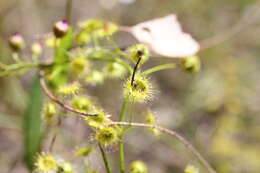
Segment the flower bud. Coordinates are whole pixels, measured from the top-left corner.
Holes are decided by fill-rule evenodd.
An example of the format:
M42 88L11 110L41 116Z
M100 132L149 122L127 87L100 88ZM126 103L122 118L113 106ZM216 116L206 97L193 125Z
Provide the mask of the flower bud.
M50 102L51 103L46 104L44 108L44 112L43 117L44 121L48 122L46 123L51 123L54 117L54 116L57 112L55 105L56 104L54 104Z
M12 35L9 39L9 43L10 47L14 50L12 51L18 52L22 49L23 49L25 45L24 40L21 34L16 34Z
M107 77L112 78L121 78L125 75L127 71L126 70L121 64L114 62L113 63L109 63L105 69L104 70L105 73Z
M135 161L131 163L130 168L130 173L147 173L148 171L147 172L147 168L145 164L146 163L144 163L141 161Z
M195 167L192 165L188 165L185 169L185 171L183 172L188 173L199 173L199 169Z
M84 112L88 112L92 110L93 108L92 102L87 98L85 97L81 96L79 97L75 97L72 101L72 107L77 110L80 111Z
M155 116L153 112L149 111L146 112L145 122L150 125L156 125L157 121ZM150 128L150 129L155 135L159 135L160 133L160 131L158 129L154 128Z
M38 155L35 165L37 170L40 172L47 172L56 171L58 167L58 165L57 161L53 156L49 155L47 155L43 153L43 154Z
M148 79L142 76L138 76L138 74L135 78L133 84L132 82L132 78L129 78L124 85L124 95L127 99L127 96L131 101L140 102L145 102L151 99L152 97L153 92L152 88L153 88L151 83L150 83Z
M91 147L82 147L84 148L79 148L75 153L76 156L81 157L85 157L89 155L91 153L92 149Z
M75 59L74 57L70 64L70 68L71 74L73 74L75 76L81 76L86 70L87 68L88 70L89 63L86 59L85 57L76 57Z
M102 72L95 70L93 70L86 78L86 82L91 84L93 85L102 84L104 81L104 74Z
M81 90L81 86L80 83L76 82L71 83L67 84L66 84L59 87L57 91L58 94L66 96L70 96L75 95Z
M192 56L184 58L182 60L182 66L186 71L194 73L199 71L200 70L200 66L201 66L200 60L198 56Z
M138 61L140 57L141 59L140 64L144 64L149 58L150 52L149 54L149 50L147 46L143 44L138 44L131 46L129 50L130 54L130 57L133 63L136 64Z
M110 118L110 115L106 113L101 109L98 109L94 111L95 114L96 112L97 116L86 116L85 119L86 123L91 127L96 128L103 128L108 121L110 121L109 116Z
M63 161L62 162L58 164L58 168L56 172L57 173L73 173L73 169L71 164L69 162Z
M34 43L33 43L31 47L31 51L33 56L33 58L37 58L41 55L42 51L42 46L40 42L36 42Z
M100 143L106 146L106 145L110 145L118 141L118 134L115 128L109 127L104 127L106 128L99 129L96 134L95 139Z
M57 38L61 38L66 35L69 29L69 25L67 21L65 20L61 20L63 21L59 21L54 24L53 29L54 34L56 37Z

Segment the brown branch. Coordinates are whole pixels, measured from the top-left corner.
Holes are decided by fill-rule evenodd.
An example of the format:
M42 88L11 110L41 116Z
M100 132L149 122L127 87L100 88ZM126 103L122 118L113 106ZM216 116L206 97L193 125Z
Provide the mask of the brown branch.
M48 98L59 105L66 110L70 112L72 112L80 115L87 116L97 116L97 114L94 114L82 112L75 109L68 105L67 105L61 101L56 97L54 95L48 88L45 82L45 80L42 74L40 74L41 78L40 79L40 84Z
M184 144L186 148L190 150L193 155L206 167L209 173L217 173L211 166L205 158L204 160L204 158L187 140L175 131L162 127L158 125L153 125L141 123L137 123L123 122L109 122L107 125L111 126L114 125L133 126L140 127L154 128L160 131L170 135L173 136L175 136L180 142Z

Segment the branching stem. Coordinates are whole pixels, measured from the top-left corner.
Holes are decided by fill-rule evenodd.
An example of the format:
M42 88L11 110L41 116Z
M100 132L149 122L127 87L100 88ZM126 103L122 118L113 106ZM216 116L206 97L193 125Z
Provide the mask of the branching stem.
M41 74L40 82L41 86L43 89L43 90L50 100L51 100L59 105L66 110L70 112L72 112L80 115L87 116L97 116L97 114L92 114L79 111L75 109L68 105L67 105L61 101L56 97L54 95L48 88L46 84L44 77L43 79L43 74Z
M113 125L131 126L139 127L154 128L164 133L168 134L172 136L175 136L186 148L190 150L193 155L206 167L209 173L217 173L211 166L205 158L192 146L190 142L189 142L183 137L178 133L175 131L162 127L158 125L153 125L141 123L121 122L111 122L106 125L112 126Z

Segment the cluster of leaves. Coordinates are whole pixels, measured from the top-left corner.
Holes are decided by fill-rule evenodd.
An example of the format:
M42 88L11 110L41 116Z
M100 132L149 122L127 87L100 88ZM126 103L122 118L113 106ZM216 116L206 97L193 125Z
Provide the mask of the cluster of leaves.
M35 161L35 156L42 140L41 117L46 128L57 126L63 118L64 111L73 111L72 115L79 116L84 119L86 123L94 132L94 138L101 150L105 165L108 173L112 171L107 162L103 147L120 143L120 169L122 173L125 171L124 160L123 135L130 129L117 126L110 126L112 121L111 116L95 103L91 97L82 92L87 85L102 85L104 81L112 78L124 80L123 91L124 102L121 111L119 121L124 121L128 118L130 123L134 119L132 110L127 109L129 103L135 104L150 101L153 97L153 87L148 76L152 73L157 71L171 68L175 68L178 64L166 64L155 66L145 70L142 70L143 65L149 60L150 56L149 47L142 43L130 46L126 50L122 50L115 42L112 36L120 30L120 27L115 24L98 20L88 20L80 23L78 28L73 28L65 20L54 23L53 32L53 36L49 37L44 40L44 44L36 42L32 46L31 62L27 62L23 61L23 55L22 51L25 46L25 42L20 34L16 34L10 38L10 45L13 50L13 56L15 63L10 65L1 64L1 69L0 76L4 76L26 71L36 67L40 75L36 74L35 89L33 90L31 104L28 109L25 120L27 149L26 154L26 160L30 169L34 169L39 172L46 172L69 173L75 172L72 165L68 162L52 156L52 153L46 154L39 154ZM180 60L179 66L190 72L197 72L200 68L200 62L198 56L190 56ZM129 165L129 173L147 173L149 168L141 161L135 161ZM53 49L54 53L52 61L48 65L42 57L43 47L49 48ZM156 125L156 119L152 111L146 112L146 123L152 125ZM92 149L84 147L79 149L75 155L78 157L87 157ZM43 98L42 96L43 90L49 99L43 106ZM186 172L193 173L199 172L194 168L187 168ZM157 129L151 128L152 132L159 134ZM151 27L149 22L142 24ZM39 81L42 80L40 88ZM34 125L35 121L40 123ZM87 168L89 172L94 171ZM46 81L48 85L43 85Z

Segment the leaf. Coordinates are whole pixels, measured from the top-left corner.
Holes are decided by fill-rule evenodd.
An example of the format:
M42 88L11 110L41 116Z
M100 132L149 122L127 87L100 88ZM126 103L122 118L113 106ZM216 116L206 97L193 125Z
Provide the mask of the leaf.
M29 98L29 102L24 117L24 132L25 136L24 147L24 152L25 150L24 156L25 162L29 170L33 169L34 160L38 151L39 151L40 143L42 135L42 131L41 126L42 122L41 121L41 114L43 103L43 97L44 97L42 89L39 82L39 78L38 76L34 78L31 94Z
M149 46L151 50L160 55L168 57L184 57L191 56L195 54L199 51L200 47L198 43L192 38L192 36L184 32L183 31L180 24L177 19L176 15L172 14L165 17L155 19L138 24L132 27L130 31L136 39L140 42L145 44Z

